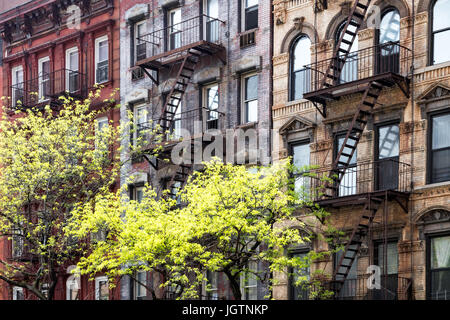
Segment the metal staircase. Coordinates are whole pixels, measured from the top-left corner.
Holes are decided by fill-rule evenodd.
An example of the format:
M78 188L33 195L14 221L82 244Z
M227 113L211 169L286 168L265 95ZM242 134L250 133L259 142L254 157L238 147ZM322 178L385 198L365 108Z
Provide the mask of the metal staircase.
M370 4L371 0L362 1L356 0L350 12L349 16L336 45L333 57L334 57L329 65L321 84L320 88L325 88L333 86L339 81L341 73L350 52L359 30L364 20ZM352 31L350 30L349 26L353 26Z
M359 219L358 223L353 230L345 247L342 255L338 262L333 275L333 289L335 297L337 297L344 284L361 247L364 238L367 234L370 227L380 206L386 200L375 197L371 197L370 194L364 206L363 213Z

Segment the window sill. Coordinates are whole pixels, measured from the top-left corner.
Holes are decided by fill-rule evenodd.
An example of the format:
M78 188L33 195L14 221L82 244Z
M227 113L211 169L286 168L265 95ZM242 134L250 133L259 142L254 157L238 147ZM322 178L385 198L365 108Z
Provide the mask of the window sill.
M445 181L443 182L427 184L422 186L416 187L414 189L415 191L420 190L424 190L434 188L436 188L450 186L450 181Z
M258 121L254 121L256 122L250 122L239 125L236 126L236 129L243 129L256 128L258 124Z

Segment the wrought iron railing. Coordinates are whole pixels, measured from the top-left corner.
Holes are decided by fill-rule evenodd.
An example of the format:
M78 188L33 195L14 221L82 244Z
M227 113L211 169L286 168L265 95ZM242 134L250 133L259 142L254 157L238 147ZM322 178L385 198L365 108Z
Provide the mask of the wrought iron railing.
M330 69L335 72L329 76L334 77L334 84L337 85L352 82L387 73L391 73L404 76L409 74L412 58L411 50L401 45L397 42L390 42L366 48L348 54L347 58L340 72L334 69ZM322 89L322 85L326 76L330 65L338 66L343 63L343 57L334 57L328 59L322 60L305 66L304 76L300 78L301 82L296 84L300 90L304 90L304 94Z
M198 16L186 19L181 22L166 27L143 35L137 38L139 45L137 59L138 61L143 58L157 55L174 50L204 40L211 43L219 44L222 40L222 26L224 22L216 18L213 18L203 14Z
M81 98L86 96L87 92L87 76L79 72L66 69L60 69L40 76L24 82L17 84L11 86L11 108L29 108L41 104L47 103L52 100L56 100L60 96L66 94Z
M380 282L377 287L374 279L367 274L351 279L347 278L343 285L334 281L326 281L319 285L314 284L308 291L310 297L318 299L325 297L328 299L343 300L410 300L411 279L397 276L399 274L382 275L380 278ZM323 294L328 291L329 295Z
M394 159L384 159L378 161L358 163L348 167L342 179L338 184L334 183L336 192L332 194L331 189L323 187L327 184L332 184L332 177L331 168L325 168L313 169L308 172L302 173L298 173L295 178L295 184L296 190L300 192L302 196L315 201L325 199L341 197L380 191L392 190L402 192L409 192L411 189L411 176L410 165Z
M201 134L209 130L221 130L223 125L223 120L224 114L216 110L205 108L200 108L181 112L176 114L168 133L164 132L163 140L167 141L171 140L173 141L178 140L183 137L186 138L186 134L192 137L195 135ZM149 121L137 124L136 127L136 133L135 137L142 137L141 141L148 141L152 136L154 137L153 131L157 128L159 118L154 118Z

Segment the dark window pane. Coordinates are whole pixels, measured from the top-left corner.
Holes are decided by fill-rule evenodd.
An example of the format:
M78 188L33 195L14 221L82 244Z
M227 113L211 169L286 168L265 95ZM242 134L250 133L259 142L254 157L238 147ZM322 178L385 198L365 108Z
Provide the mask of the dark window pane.
M432 182L436 183L450 180L450 148L438 151L434 151L432 154Z
M256 6L249 8L245 9L245 30L250 30L258 27L258 6Z
M450 270L443 271L431 271L431 286L430 291L431 295L431 299L436 300L450 300Z
M307 282L309 280L310 270L309 268L300 269L300 270L296 268L296 269L292 270L293 275L291 279L291 298L294 300L307 300L309 295L308 292L307 287L305 287L305 285L300 284L296 286L295 284L299 279L299 277L305 277ZM305 253L298 253L292 254L292 257L297 257L303 259L307 256L308 253L304 252Z

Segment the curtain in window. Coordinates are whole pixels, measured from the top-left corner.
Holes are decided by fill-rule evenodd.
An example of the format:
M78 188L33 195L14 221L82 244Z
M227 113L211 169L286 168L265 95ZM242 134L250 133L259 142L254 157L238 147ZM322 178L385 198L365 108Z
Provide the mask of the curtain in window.
M431 248L432 260L432 269L443 268L450 268L450 236L445 237L437 238L433 239Z

